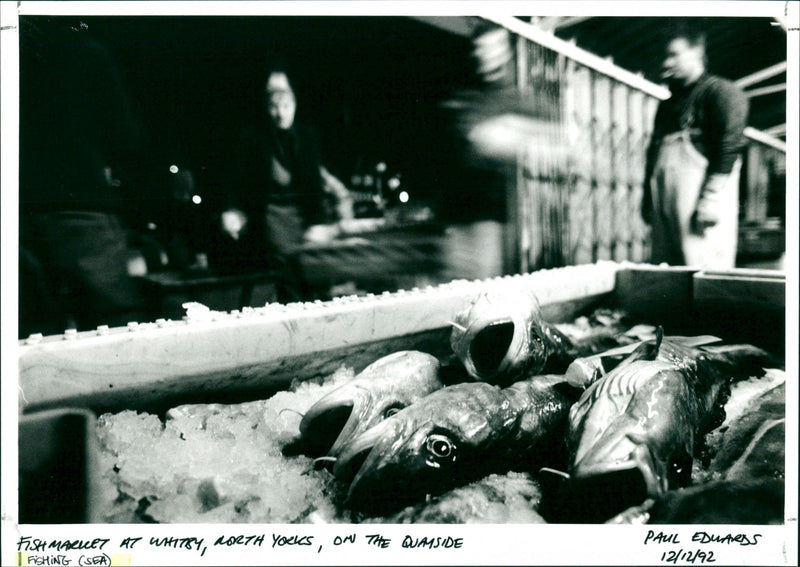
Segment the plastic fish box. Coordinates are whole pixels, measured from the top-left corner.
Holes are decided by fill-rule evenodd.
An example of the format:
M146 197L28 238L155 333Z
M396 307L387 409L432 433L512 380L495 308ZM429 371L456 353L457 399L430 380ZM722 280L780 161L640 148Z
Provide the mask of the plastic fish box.
M99 485L99 472L97 438L95 431L96 418L94 412L78 408L62 408L23 415L19 418L18 454L19 486L19 523L77 523L98 521L93 496Z
M439 286L376 295L345 297L326 302L275 304L229 312L213 312L198 306L179 321L133 322L124 327L29 338L19 342L20 412L25 413L59 407L82 407L98 412L128 409L160 411L179 404L197 402L231 402L265 397L288 387L292 381L327 376L344 364L358 372L377 358L399 350L416 349L442 357L449 355L450 320L482 290L529 290L537 296L547 320L558 322L573 320L578 314L603 305L621 308L643 322L662 325L667 334L716 333L728 340L752 342L774 351L783 352L785 317L785 275L779 272L744 270L710 273L682 267L659 267L639 264L602 262L479 281L458 280Z
M571 321L578 315L601 306L619 307L643 322L663 325L667 334L716 333L725 338L750 341L783 352L785 312L785 275L777 273L736 270L719 274L688 269L606 262L479 281L455 281L441 286L322 302L269 306L219 313L195 305L182 320L132 323L125 327L44 337L33 336L19 343L20 486L46 486L56 478L72 487L75 498L68 509L47 509L50 500L40 488L25 497L27 521L48 523L92 521L91 497L96 438L91 433L97 413L127 409L160 412L177 405L195 402L233 402L267 397L289 386L292 381L330 375L343 364L357 372L381 356L403 349L421 350L443 358L449 354L450 321L479 291L534 291L548 321ZM736 321L751 321L746 330ZM755 326L765 332L748 332Z

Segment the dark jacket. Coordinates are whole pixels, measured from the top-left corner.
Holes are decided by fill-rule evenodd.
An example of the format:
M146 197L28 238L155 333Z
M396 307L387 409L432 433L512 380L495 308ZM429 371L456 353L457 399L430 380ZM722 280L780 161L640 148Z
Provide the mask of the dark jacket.
M110 172L115 176L136 169L145 145L145 134L133 112L120 70L109 52L83 32L56 27L44 30L32 24L25 24L22 29L20 51L20 206L22 213L87 210L106 212L116 212L123 208L126 195L111 183Z
M728 80L709 74L704 74L694 83L686 88L674 88L669 99L660 103L656 114L653 132L647 158L647 179L649 179L655 165L662 137L682 129L690 129L692 144L709 160L707 175L719 173L725 174L730 173L745 144L745 138L743 132L747 122L748 102L741 90Z
M311 127L297 123L288 131L278 131L265 122L247 127L242 134L238 154L238 167L233 177L234 185L228 204L242 209L255 223L263 218L266 207L270 203L298 207L306 226L325 221L323 202L323 184L320 172L321 159L317 135ZM292 174L292 183L287 187L283 187L274 181L271 168L273 157Z

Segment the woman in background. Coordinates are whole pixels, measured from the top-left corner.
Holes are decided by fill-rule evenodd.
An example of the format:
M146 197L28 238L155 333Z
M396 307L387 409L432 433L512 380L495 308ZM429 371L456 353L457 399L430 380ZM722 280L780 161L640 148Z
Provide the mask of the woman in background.
M349 193L343 184L322 167L318 138L313 128L296 120L297 100L287 72L282 67L274 67L268 72L264 92L265 112L260 119L244 130L238 155L238 168L234 175L235 184L228 208L221 214L222 230L234 240L242 239L251 252L250 258L257 260L264 257L269 267L279 271L278 300L283 302L308 299L309 293L297 260L297 253L305 243L329 241L333 234L316 228L338 217L352 216L347 207ZM332 200L344 205L334 208Z

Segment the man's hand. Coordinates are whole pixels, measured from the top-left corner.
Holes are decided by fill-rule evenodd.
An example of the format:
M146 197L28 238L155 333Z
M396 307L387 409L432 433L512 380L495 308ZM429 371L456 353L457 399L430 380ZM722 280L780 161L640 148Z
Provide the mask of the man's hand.
M729 179L729 175L725 174L712 174L707 179L701 191L699 199L694 213L691 219L690 230L696 234L703 235L706 229L715 226L719 221L719 210L721 202L726 198L722 193Z
M336 200L336 209L339 220L349 220L354 218L353 204L353 199L351 193L343 183L326 169L324 166L320 166L320 172L323 182L323 190L327 193L334 196Z
M691 221L691 226L690 228L692 232L699 235L703 235L706 229L715 226L719 220L715 213L707 210L700 209L698 208L693 215Z

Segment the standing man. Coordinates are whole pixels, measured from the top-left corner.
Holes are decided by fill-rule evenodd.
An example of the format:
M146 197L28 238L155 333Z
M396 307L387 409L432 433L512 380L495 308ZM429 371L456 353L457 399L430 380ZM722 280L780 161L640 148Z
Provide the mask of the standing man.
M731 82L706 72L705 39L702 34L681 28L674 33L666 48L662 78L668 82L673 96L660 104L656 116L651 144L648 150L645 187L642 205L642 217L652 228L652 262L725 269L734 267L738 234L738 205L740 154L745 142L743 132L747 120L748 105L743 93Z

